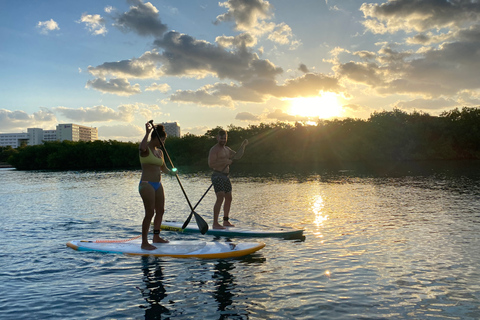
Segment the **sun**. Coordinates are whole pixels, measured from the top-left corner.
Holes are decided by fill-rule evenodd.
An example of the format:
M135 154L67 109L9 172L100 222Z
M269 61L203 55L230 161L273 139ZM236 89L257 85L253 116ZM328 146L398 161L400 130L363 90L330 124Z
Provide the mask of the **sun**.
M289 113L298 116L312 118L317 118L326 119L340 116L343 110L337 94L332 92L325 92L320 95L313 97L301 97L290 99L290 109Z

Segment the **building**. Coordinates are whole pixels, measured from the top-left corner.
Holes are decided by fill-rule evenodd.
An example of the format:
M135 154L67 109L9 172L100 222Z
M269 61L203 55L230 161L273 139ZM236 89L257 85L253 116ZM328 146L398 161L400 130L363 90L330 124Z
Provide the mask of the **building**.
M19 133L0 133L0 146L3 147L10 146L13 148L17 148L24 144L29 145L39 145L46 141L62 141L66 140L73 141L91 141L98 140L98 129L94 127L88 127L75 124L58 124L55 130L44 130L40 128L28 128L26 134L25 132Z
M167 134L167 137L176 137L180 138L181 137L180 126L178 126L177 122L173 122L171 123L161 123L164 127Z
M93 127L88 127L75 124L59 124L56 128L56 140L63 141L63 140L76 141L91 141L98 140L98 129Z
M28 133L3 133L5 134L0 134L0 146L2 147L11 146L12 148L16 148L20 147L22 144L28 144L29 138Z

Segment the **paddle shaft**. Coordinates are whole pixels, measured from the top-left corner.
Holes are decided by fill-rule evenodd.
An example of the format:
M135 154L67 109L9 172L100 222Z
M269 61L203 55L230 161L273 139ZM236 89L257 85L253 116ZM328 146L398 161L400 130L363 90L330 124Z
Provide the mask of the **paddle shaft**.
M165 153L172 168L174 168L173 162L172 162L166 149L153 123L153 120L149 121L159 141L162 148ZM187 201L188 204L193 214L194 212L195 209L192 206L181 182L177 173L175 173L175 176ZM195 214L196 218L202 218L197 214ZM208 229L208 224L207 227Z

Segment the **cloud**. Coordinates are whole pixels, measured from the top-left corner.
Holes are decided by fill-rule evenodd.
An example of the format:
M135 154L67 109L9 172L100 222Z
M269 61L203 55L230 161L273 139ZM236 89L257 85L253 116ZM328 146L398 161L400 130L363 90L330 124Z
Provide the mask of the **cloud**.
M450 0L427 1L423 0L390 0L380 4L373 3L369 4L365 3L360 7L366 18L364 25L367 29L375 33L394 33L398 31L405 31L409 32L413 31L422 32L432 29L439 29L452 27L459 28L478 21L480 12L480 4L478 1L466 0L448 1Z
M167 84L166 83L162 84L152 83L150 86L145 89L145 91L159 91L163 93L165 93L171 90L171 87Z
M291 28L287 25L284 23L283 23L276 25L275 30L274 31L268 35L268 39L274 42L285 45L290 43L291 42L292 32Z
M128 78L128 77L139 78L157 78L163 74L157 67L157 64L165 59L156 51L147 51L139 59L132 59L113 62L106 62L96 67L88 66L88 72L97 77L104 77L109 76Z
M280 86L278 86L274 92L271 92L271 94L277 97L287 98L291 98L301 96L313 96L318 95L319 91L337 92L342 89L337 78L319 73L308 73L300 77L286 80L284 84Z
M408 101L399 101L395 103L395 107L406 110L425 110L452 109L458 107L458 103L452 99L447 99L441 98L439 99L416 99Z
M105 26L105 21L99 14L91 15L84 13L81 17L79 21L76 22L81 23L85 23L86 27L92 34L93 35L104 35L108 32Z
M121 96L129 96L135 94L141 93L140 86L139 84L131 85L128 80L123 78L111 79L108 81L105 79L98 78L96 79L87 81L86 88L90 87L96 90L104 93L108 93L115 94Z
M54 114L49 110L45 108L40 108L40 111L35 112L31 115L23 111L15 110L17 111L12 111L5 109L0 109L0 127L3 133L14 131L26 131L27 128L36 127L51 127L51 130L55 128L57 120Z
M240 48L233 51L227 51L221 46L210 43L206 41L196 39L190 36L173 31L169 31L162 39L158 39L154 42L156 46L164 50L162 54L164 64L161 70L168 75L188 75L205 76L209 74L215 75L221 79L227 78L239 81L246 81L255 77L267 77L271 78L283 72L282 68L276 67L271 61L259 59L258 55L244 48Z
M233 83L228 84L224 83L217 83L213 85L207 85L195 91L189 90L179 90L169 98L171 101L192 103L193 102L205 106L216 106L233 107L233 101L250 102L258 102L256 103L264 102L266 98L263 94L257 92L249 88L237 85Z
M54 108L54 110L70 120L76 122L84 123L93 122L105 122L116 121L131 122L133 119L136 112L138 111L139 107L135 105L122 105L118 107L118 112L112 109L102 105L87 108L74 108L58 107Z
M186 103L194 103L205 106L209 107L220 106L231 108L233 108L233 104L231 99L229 97L220 95L213 93L208 92L208 89L204 88L196 91L188 90L178 91L170 97L170 101Z
M283 111L279 109L276 109L275 111L266 115L267 118L279 121L286 121L291 122L302 121L306 121L311 120L307 117L304 117L296 116L288 114Z
M250 34L248 33L244 33L236 36L220 36L215 39L216 43L221 47L226 48L224 47L242 48L247 47L251 47L257 44L257 39Z
M306 65L302 63L301 63L298 68L298 70L304 73L309 73L309 71Z
M440 96L451 97L464 90L478 90L480 83L477 70L480 70L480 60L478 54L480 50L480 26L455 31L455 41L443 43L436 47L424 47L418 52L394 50L387 45L374 54L368 54L369 60L375 60L370 62L358 62L352 61L345 63L339 63L333 67L338 77L345 81L365 85L375 89L377 93L385 95L396 94L416 94L431 98Z
M199 135L203 135L212 128L205 126L197 126L195 127L191 127L181 128L182 132L182 136L187 135L185 134ZM212 144L214 143L212 140Z
M99 138L102 140L109 140L126 141L137 142L143 137L145 133L144 129L138 126L129 124L130 125L126 125L121 124L119 125L105 126L101 126L98 128Z
M235 118L236 120L245 121L259 121L260 119L260 117L253 114L249 112L241 112L237 114Z
M115 18L115 22L114 26L125 32L132 31L142 36L148 36L161 37L167 30L167 25L162 23L159 17L159 12L156 7L149 2L145 3L140 0L128 0L132 5L129 11L119 15Z
M46 35L51 31L57 30L61 30L60 29L57 22L56 22L52 19L45 21L39 21L37 25L37 28L40 29L40 33Z
M227 0L229 1L219 3L219 5L228 9L227 12L221 15L217 16L216 24L227 21L233 21L235 24L235 30L247 31L257 26L260 20L264 20L271 17L271 10L273 9L268 1L260 0Z

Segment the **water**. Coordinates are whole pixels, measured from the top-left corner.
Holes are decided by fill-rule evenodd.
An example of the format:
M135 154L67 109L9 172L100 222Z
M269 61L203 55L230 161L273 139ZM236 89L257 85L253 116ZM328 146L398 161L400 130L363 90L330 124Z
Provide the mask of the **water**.
M68 240L86 238L129 238L139 235L143 211L137 189L140 173L136 171L94 172L25 172L0 168L0 319L480 319L480 174L478 162L470 166L446 166L370 173L349 167L301 172L267 172L252 174L238 173L232 177L234 187L233 222L243 226L262 227L281 225L305 229L306 240L260 239L268 245L253 255L238 259L211 260L139 257L76 251L64 246ZM189 213L188 206L175 179L165 178L164 182L167 198L165 219L183 221ZM180 175L181 180L192 202L196 202L210 185L208 174L200 172ZM260 241L256 239L234 238L230 239L162 232L163 236L171 240L182 239L212 241ZM210 192L196 210L210 223L214 194Z

